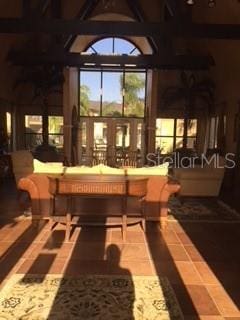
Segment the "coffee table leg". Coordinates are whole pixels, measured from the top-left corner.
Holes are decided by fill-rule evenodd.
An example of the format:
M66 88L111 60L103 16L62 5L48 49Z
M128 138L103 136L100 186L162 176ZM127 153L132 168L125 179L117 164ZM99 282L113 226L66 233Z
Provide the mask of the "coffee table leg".
M142 227L144 234L146 231L146 222L145 217L142 218L142 222L141 225L142 223Z
M55 194L51 200L52 206L52 214L49 219L49 223L48 226L50 231L52 231L53 230L56 223L54 220L54 216L56 213L56 205L55 201L56 203Z
M71 214L69 213L67 213L66 218L66 228L65 237L65 241L68 242L70 238L71 224Z
M122 201L122 235L124 244L126 242L126 238L127 224L127 212L126 214L127 208L127 200L125 196Z
M122 219L122 232L123 242L126 242L126 230L127 228L126 223L127 217L126 219L126 214L123 214Z
M143 198L141 201L141 208L142 220L140 221L142 221L141 225L142 223L142 228L145 234L146 230L146 222L145 207L145 201Z
M67 202L67 208L66 219L66 223L65 240L66 242L69 241L70 237L71 227L71 215L72 205L72 201L71 197L68 197Z

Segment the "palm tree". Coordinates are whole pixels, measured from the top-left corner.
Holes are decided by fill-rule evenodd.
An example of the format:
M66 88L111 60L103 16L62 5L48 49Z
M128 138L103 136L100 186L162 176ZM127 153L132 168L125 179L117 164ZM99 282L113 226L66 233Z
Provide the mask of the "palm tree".
M197 106L197 101L200 101L209 115L213 107L214 103L214 97L215 85L213 81L209 78L207 78L197 81L196 76L193 74L188 75L184 70L180 75L180 79L181 85L168 87L164 92L162 96L163 102L165 107L168 107L180 101L184 101L184 125L183 144L183 148L187 148L187 135L188 127L191 123L190 119L196 110Z
M90 97L90 91L89 87L85 85L81 85L80 88L80 105L81 115L85 116L89 116L90 100L89 95Z
M144 89L145 85L145 80L140 74L134 73L126 73L125 76L125 83L123 83L123 76L120 77L121 88L122 92L124 88L125 94L124 93L125 109L125 114L129 116L137 116L142 117L144 114L144 103L139 97L139 93Z

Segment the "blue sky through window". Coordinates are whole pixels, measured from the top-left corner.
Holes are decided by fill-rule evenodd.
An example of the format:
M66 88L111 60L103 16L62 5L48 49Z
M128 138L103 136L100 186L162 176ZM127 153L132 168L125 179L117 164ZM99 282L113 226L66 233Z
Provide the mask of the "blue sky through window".
M122 99L120 89L120 79L122 72L118 72L114 73L110 72L104 72L103 75L103 80L104 100L107 101L113 101L121 103ZM101 91L101 72L83 71L80 74L80 83L81 85L85 85L89 88L90 92L90 100L94 101L98 101L100 97Z
M80 85L84 85L88 87L90 92L89 99L90 97L90 101L99 101L99 109L100 107L100 96L102 93L102 101L107 103L113 102L118 104L122 104L123 100L121 88L121 78L123 75L122 71L117 72L112 72L102 71L102 91L101 88L101 72L97 71L80 71ZM93 44L85 51L89 53L106 54L106 55L115 54L139 55L141 53L135 45L128 41L120 38L106 38L98 41ZM139 92L139 99L144 99L145 95L145 88ZM145 72L141 73L138 73L145 79Z
M122 39L117 39L116 37L115 42L115 52L119 54L124 54L135 55L140 54L139 50L131 43ZM132 54L131 52L134 50L134 51Z
M123 104L122 103L122 98L121 85L120 81L122 73L118 72L112 73L114 72L104 72L103 75L103 101L110 102L115 102Z
M112 45L113 41L112 38L110 39L106 39L100 40L95 43L90 48L90 49L93 48L95 53L95 51L99 54L111 54L113 50L112 51L113 46ZM88 53L88 50L87 51Z
M121 72L103 72L103 82L104 96L104 100L109 102L114 101L120 103L122 102L122 95L120 83L120 78L123 73ZM90 100L94 101L98 101L100 97L101 91L101 72L83 71L80 74L80 84L85 85L89 88L90 92ZM142 89L139 93L139 98L144 99L145 93L145 89ZM144 78L145 78L145 73L137 73Z
M89 53L108 54L117 54L122 55L120 54L135 55L139 55L140 51L137 49L135 45L128 41L124 39L118 38L106 38L98 41L91 45L91 46L85 51Z

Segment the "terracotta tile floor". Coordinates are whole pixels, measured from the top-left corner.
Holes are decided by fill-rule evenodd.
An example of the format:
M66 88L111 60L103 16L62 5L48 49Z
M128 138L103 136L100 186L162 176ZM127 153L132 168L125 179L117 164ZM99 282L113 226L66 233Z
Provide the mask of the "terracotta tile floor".
M203 319L208 320L233 319L240 319L240 227L240 223L186 223L170 222L166 230L161 231L156 223L148 223L146 235L141 230L140 226L128 227L127 238L127 243L123 244L119 228L76 228L73 232L69 243L64 243L64 231L62 226L58 225L53 232L49 231L47 223L43 224L39 229L32 227L30 219L14 219L13 212L8 216L9 210L5 211L4 207L6 203L6 198L4 204L0 204L0 281L2 286L13 273L63 273L69 275L74 275L94 273L99 274L128 274L129 272L133 275L155 275L166 276L171 283L186 319ZM17 209L14 216L18 216Z

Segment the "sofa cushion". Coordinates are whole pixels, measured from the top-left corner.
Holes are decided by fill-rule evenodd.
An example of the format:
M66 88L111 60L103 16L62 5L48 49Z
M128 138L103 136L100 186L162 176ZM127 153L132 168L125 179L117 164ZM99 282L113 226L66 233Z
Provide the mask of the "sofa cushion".
M99 174L101 173L99 164L96 166L90 167L86 166L82 166L66 167L64 171L64 174L67 175L71 175L88 174Z
M119 168L115 168L108 166L104 165L100 165L99 168L100 168L100 172L101 174L112 175L125 175L126 173L126 169Z
M120 169L111 167L101 164L91 167L85 166L83 166L67 167L65 170L65 175L71 174L97 174L116 175L125 175L125 173L124 169Z
M168 170L169 162L168 164L167 162L163 164L158 166L150 167L134 168L130 168L126 169L127 171L127 175L137 175L154 176L164 176L168 175Z
M45 163L40 161L36 159L33 160L34 168L34 173L40 173L59 174L63 174L64 170L64 167L62 163L61 162Z
M86 166L64 167L63 173L66 175L73 175L92 174L113 175L123 175L156 176L166 176L168 173L168 163L158 166L154 167L132 168L124 168L126 169L119 168L115 168L101 164L91 167ZM44 166L43 168L39 168L44 171ZM51 173L51 171L48 172Z

